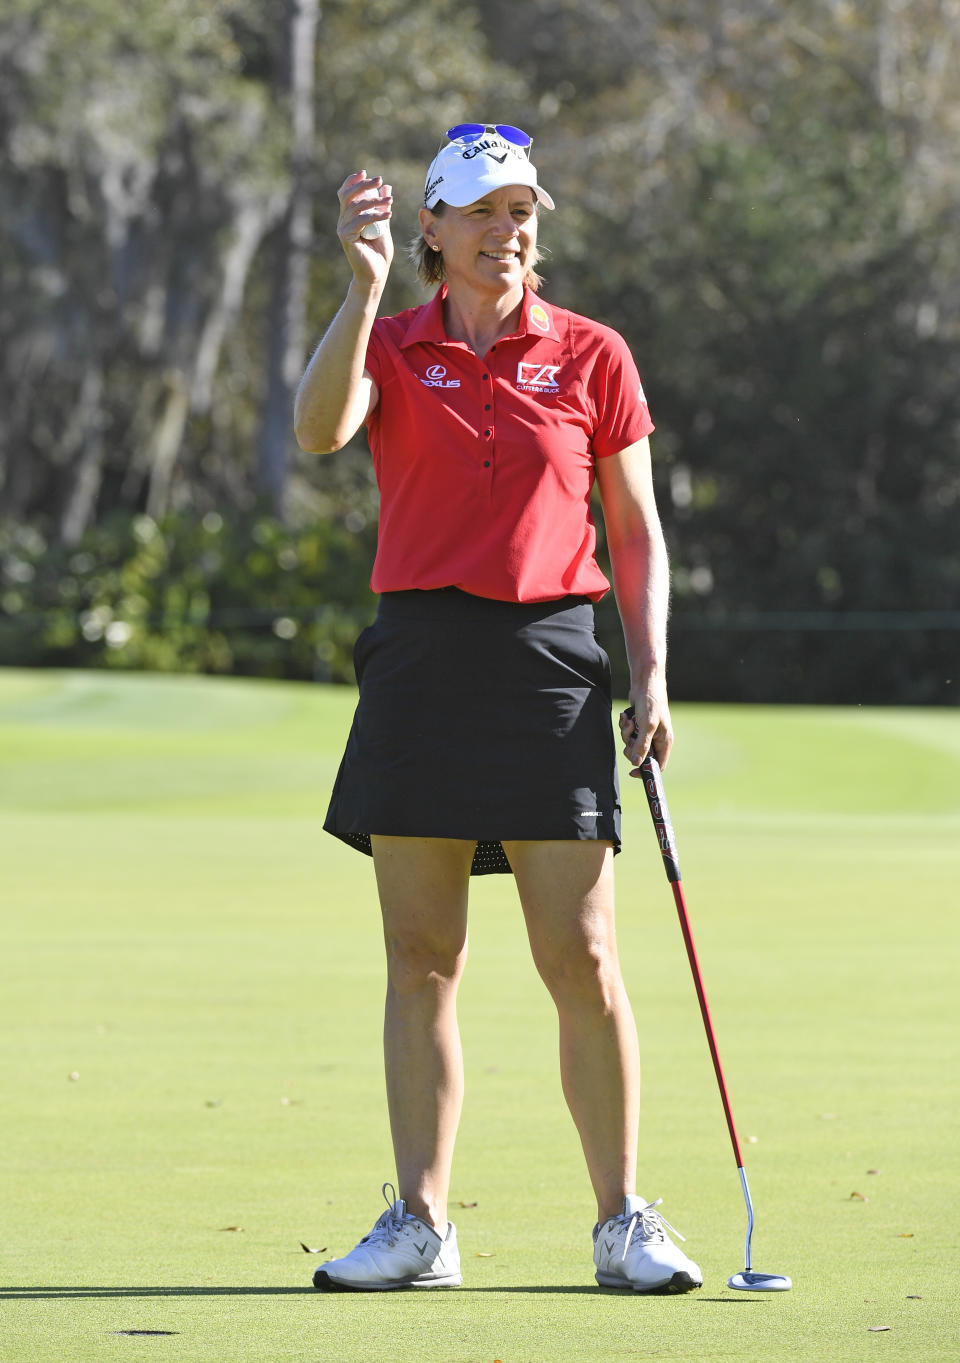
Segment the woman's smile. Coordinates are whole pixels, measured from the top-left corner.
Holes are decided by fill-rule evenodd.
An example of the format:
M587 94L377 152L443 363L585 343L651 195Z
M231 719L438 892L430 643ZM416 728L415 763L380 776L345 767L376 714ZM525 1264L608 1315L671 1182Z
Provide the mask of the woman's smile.
M523 272L536 258L537 220L536 206L532 191L525 185L503 187L462 208L449 208L432 222L433 238L442 251L447 281L455 289L460 284L475 285L485 278L498 289L519 287ZM483 261L490 261L498 267L496 271L488 271Z

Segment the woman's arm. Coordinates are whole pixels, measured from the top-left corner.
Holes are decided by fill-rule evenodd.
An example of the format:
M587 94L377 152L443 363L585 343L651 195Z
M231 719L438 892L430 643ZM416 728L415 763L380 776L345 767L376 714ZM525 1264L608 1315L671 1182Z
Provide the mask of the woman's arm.
M619 716L625 754L634 767L633 776L640 776L639 767L651 745L662 768L666 765L673 741L666 686L666 637L669 600L669 568L666 548L654 496L649 441L646 437L614 455L595 461L613 573L613 584L623 628L631 677L630 696L636 719Z
M379 398L376 386L364 367L367 346L394 252L389 230L382 230L379 237L369 240L360 236L363 227L373 222L388 222L392 200L389 187L378 177L367 178L363 170L349 176L339 191L341 210L337 233L354 274L345 300L308 365L295 397L294 428L298 443L306 452L323 453L339 449L352 437L374 409Z

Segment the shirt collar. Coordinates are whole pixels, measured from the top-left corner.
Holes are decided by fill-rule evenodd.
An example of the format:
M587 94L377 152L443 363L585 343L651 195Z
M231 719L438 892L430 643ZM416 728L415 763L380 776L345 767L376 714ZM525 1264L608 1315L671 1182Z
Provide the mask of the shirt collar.
M444 327L442 303L447 291L445 283L429 302L416 310L400 343L401 348L424 343L444 344L450 342ZM537 297L529 288L525 287L520 323L516 332L503 340L532 336L536 339L560 340L551 308Z

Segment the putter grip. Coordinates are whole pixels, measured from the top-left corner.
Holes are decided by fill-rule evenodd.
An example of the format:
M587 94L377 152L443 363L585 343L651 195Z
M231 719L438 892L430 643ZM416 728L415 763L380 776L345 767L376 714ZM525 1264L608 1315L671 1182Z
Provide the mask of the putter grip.
M675 836L665 796L660 766L651 748L640 767L643 777L643 782L667 877L671 883L679 883L681 879ZM633 718L633 707L629 707L625 714Z

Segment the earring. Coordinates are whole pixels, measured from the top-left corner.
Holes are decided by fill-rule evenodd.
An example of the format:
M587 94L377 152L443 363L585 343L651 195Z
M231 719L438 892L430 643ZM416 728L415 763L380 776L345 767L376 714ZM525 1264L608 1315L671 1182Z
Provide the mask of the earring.
M440 252L441 248L438 244L431 243L431 249L435 252Z

